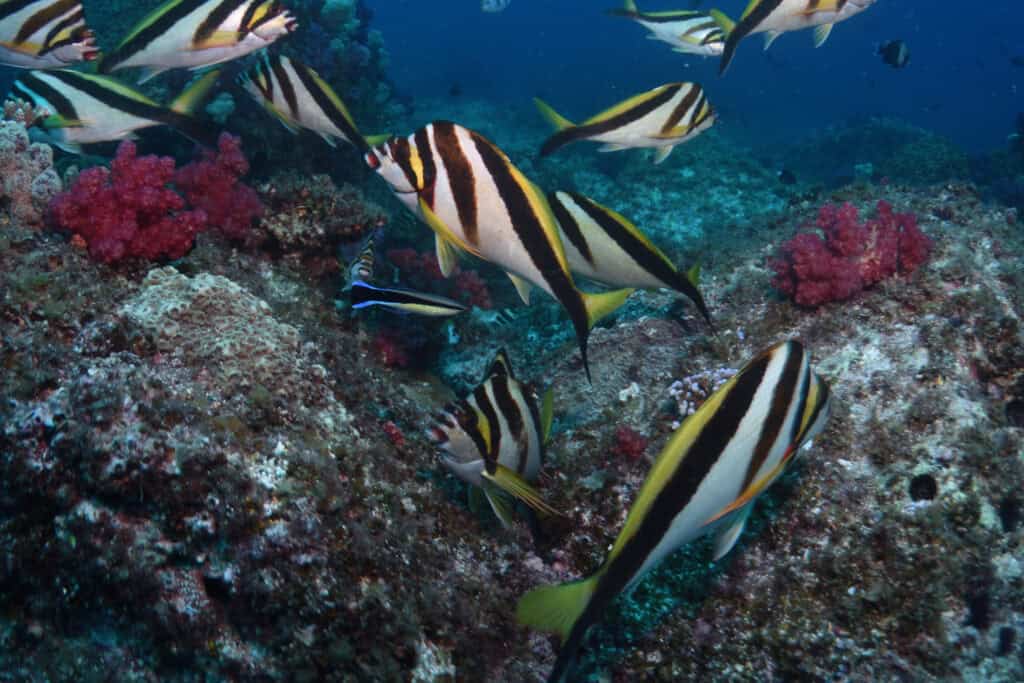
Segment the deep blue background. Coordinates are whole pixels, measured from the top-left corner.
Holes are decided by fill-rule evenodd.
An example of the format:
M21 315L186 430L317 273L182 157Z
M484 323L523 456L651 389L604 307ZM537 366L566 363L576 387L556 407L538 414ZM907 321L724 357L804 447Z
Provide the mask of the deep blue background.
M1024 68L1011 64L1012 56L1024 57L1024 1L1008 0L987 3L946 0L881 0L859 16L838 25L822 49L813 49L810 30L782 35L768 53L762 52L762 36L752 36L742 44L727 76L717 77L717 60L675 54L663 43L645 40L646 31L632 21L604 14L617 0L514 0L502 14L482 14L478 0L366 0L375 13L373 26L381 31L392 59L390 73L403 92L415 96L445 94L456 81L467 96L521 103L540 93L571 118L587 116L633 93L673 80L694 80L703 84L729 133L751 144L792 141L813 130L863 115L891 115L947 135L972 152L1004 146L1018 111L1024 110ZM912 62L903 70L890 69L874 52L878 43L897 38L908 42ZM638 1L642 10L688 8L689 0ZM713 4L735 17L742 13L747 0L723 0Z

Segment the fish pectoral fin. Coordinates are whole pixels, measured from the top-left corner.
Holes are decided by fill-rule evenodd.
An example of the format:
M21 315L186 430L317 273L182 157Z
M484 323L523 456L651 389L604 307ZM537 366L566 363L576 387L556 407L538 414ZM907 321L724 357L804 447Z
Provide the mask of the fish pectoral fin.
M525 305L529 305L532 285L530 282L512 273L507 273L521 299Z
M586 608L596 588L600 572L586 579L563 584L542 586L530 591L519 600L516 610L516 618L519 623L541 631L558 633L563 642L567 639Z
M487 497L482 489L478 486L470 485L468 493L468 505L471 512L477 516L481 515L487 504Z
M635 288L622 289L596 293L585 293L581 292L588 315L588 329L593 327L598 321L609 315L623 305L628 297L634 292Z
M86 122L80 119L71 119L55 114L43 118L40 125L45 129L82 127L86 125Z
M730 520L730 524L718 532L714 540L713 561L718 561L727 554L735 545L741 535L752 508L748 506L746 509L740 511L734 520Z
M781 34L781 32L775 31L769 31L764 34L764 45L763 49L767 51L774 42Z
M660 164L665 161L674 149L674 145L671 145L658 148L657 149L654 155L654 165Z
M492 510L501 523L503 527L510 528L514 524L513 511L513 507L514 499L510 496L499 489L490 487L483 493Z
M436 255L440 270L443 276L447 278L451 275L457 265L458 255L456 248L439 233L435 233L435 245Z
M823 24L816 27L813 32L813 43L816 48L822 46L828 38L835 24L830 23L828 24Z
M462 250L475 255L479 255L477 251L469 247L466 243L459 239L437 215L429 204L421 195L418 199L418 207L422 218L427 224L437 235L441 236L448 242Z
M601 146L597 151L604 153L622 151L630 148L630 146L622 144L616 143L608 143Z
M520 500L541 515L560 516L559 512L544 501L540 494L527 482L515 472L499 464L495 468L493 473L485 470L482 475L485 480L492 483L503 491Z

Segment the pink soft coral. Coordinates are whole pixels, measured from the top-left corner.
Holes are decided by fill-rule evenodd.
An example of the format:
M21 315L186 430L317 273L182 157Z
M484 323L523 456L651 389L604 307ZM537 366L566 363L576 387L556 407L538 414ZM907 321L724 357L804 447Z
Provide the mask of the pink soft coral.
M827 203L820 209L816 225L825 237L814 233L798 234L782 246L780 256L768 264L777 273L771 284L803 306L816 306L826 302L848 299L861 290L897 273L909 273L926 261L931 250L931 241L918 228L915 216L909 213L895 214L887 201L879 200L875 218L860 224L857 209L848 203L838 207Z
M203 149L202 159L189 163L174 174L174 183L184 194L189 203L206 212L209 222L227 236L234 239L241 239L246 235L253 221L262 214L263 208L258 196L254 190L240 182L239 178L248 172L249 165L242 151L240 138L222 132L218 141L218 149L215 155L211 150Z

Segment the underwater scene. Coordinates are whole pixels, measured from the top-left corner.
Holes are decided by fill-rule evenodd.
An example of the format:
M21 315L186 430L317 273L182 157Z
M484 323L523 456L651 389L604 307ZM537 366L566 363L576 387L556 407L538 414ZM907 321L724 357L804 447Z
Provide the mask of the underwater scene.
M542 682L1024 681L1024 7L1018 2L852 0L175 0L0 0L0 682Z

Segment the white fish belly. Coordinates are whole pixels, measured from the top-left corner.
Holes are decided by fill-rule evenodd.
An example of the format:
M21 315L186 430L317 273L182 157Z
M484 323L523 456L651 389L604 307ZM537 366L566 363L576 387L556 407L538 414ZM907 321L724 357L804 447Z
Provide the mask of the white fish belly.
M863 11L872 5L875 0L851 0L838 12L834 10L822 11L806 14L807 0L784 0L777 9L750 33L757 33L770 31L783 32L792 31L834 23L847 19Z

